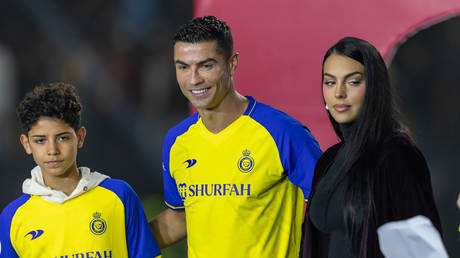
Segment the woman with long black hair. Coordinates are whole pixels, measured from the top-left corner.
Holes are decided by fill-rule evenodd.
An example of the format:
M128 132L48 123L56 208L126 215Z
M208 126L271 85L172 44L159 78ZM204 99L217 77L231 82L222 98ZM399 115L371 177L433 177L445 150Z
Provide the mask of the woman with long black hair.
M383 257L378 245L377 228L387 222L405 219L418 215L423 215L429 218L437 229L441 232L441 226L432 191L429 169L422 154L412 141L398 118L385 63L375 47L366 41L355 38L348 37L342 39L329 49L323 59L322 89L326 109L335 132L341 141L325 151L316 164L310 200L304 225L303 239L301 258L320 258Z

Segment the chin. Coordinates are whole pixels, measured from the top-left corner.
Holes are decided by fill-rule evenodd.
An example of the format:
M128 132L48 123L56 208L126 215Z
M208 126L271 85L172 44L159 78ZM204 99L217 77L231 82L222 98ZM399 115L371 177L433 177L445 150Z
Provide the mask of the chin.
M342 118L334 118L335 122L339 123L340 124L344 124L349 123L355 120L353 119L346 118L340 117Z

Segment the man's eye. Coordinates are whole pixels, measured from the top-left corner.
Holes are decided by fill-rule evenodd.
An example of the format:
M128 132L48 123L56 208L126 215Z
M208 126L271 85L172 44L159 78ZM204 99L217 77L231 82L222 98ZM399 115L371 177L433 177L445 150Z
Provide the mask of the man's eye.
M202 66L206 69L210 69L213 68L213 64L205 64Z

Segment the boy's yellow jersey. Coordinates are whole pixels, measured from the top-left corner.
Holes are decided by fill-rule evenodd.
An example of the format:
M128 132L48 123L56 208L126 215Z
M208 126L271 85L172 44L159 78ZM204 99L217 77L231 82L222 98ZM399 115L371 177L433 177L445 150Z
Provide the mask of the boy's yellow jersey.
M163 158L165 193L165 202L172 209L185 209L187 224L188 258L217 257L221 258L230 257L281 257L298 257L301 237L301 226L305 196L309 195L314 166L321 153L317 143L306 127L287 115L268 106L255 101L252 97L248 97L250 102L245 113L221 132L214 134L207 130L198 114L191 116L169 131L165 139L163 150Z
M0 217L0 249L0 257L19 257L36 258L40 257L53 258L69 257L76 258L100 258L135 257L150 258L160 256L160 250L150 230L138 197L128 184L120 180L106 179L100 185L77 197L69 200L61 204L48 201L39 196L24 194L5 208Z

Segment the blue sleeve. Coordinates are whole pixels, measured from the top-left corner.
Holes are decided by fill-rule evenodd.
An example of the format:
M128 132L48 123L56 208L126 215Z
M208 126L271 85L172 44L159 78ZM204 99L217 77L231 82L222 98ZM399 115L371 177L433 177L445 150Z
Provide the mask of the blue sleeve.
M162 254L161 253L160 249L152 233L144 212L142 205L138 197L132 188L125 182L121 180L111 179L106 179L99 185L115 193L119 197L123 204L125 209L125 220L126 240L128 252L128 257L139 258L156 257Z
M303 190L305 201L307 201L311 191L311 187L316 163L322 153L317 142L306 127L305 127L295 129L289 133L290 137L286 137L286 142L281 143L280 155L284 167L290 181Z
M175 179L173 178L172 177L166 164L167 164L163 158L163 173L164 193L165 203L170 209L177 210L184 209L184 204L182 199L178 191Z
M14 249L12 245L11 238L10 239L11 222L18 208L24 204L31 197L28 195L23 195L11 203L4 209L0 215L0 258L18 258L18 255Z
M317 142L308 129L299 122L293 118L284 113L264 104L259 103L251 116L268 130L277 145L282 165L290 181L297 186L302 189L306 202L310 193L314 170L316 162L322 153Z
M177 137L187 131L191 125L197 122L199 118L198 113L197 113L184 120L176 126L171 129L167 134L163 144L162 155L163 165L162 163L164 190L164 197L166 205L171 209L175 210L179 210L184 209L184 205L183 200L179 192L175 179L171 176L169 164L170 160L170 151Z

